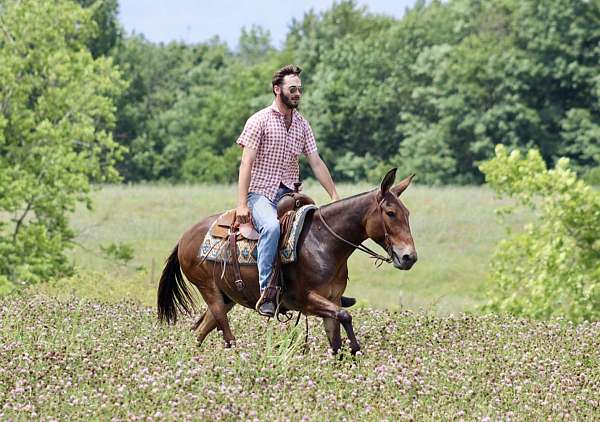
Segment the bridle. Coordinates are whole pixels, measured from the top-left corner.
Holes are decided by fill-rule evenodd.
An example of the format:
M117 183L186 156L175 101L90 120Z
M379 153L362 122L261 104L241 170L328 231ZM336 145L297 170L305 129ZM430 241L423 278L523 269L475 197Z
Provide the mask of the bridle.
M388 255L387 257L379 254L361 243L362 244L357 245L345 239L339 235L328 225L324 219L320 207L317 211L321 221L325 227L333 236L351 246L367 254L372 258L376 260L376 265L379 266L384 262L390 263L393 262L393 249L385 222L383 218L383 211L382 204L385 198L383 198L379 201L375 200L377 203L377 208L379 212L383 228L385 248Z

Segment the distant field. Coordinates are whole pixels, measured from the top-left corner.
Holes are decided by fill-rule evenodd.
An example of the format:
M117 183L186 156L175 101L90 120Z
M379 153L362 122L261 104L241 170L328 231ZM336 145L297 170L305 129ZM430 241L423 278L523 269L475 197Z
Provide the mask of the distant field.
M489 261L495 244L505 233L493 210L500 205L491 191L481 187L457 187L435 188L412 186L401 197L411 212L411 226L420 259L411 271L399 271L388 265L376 268L367 256L357 251L350 259L350 280L347 294L357 297L362 305L392 309L423 309L442 314L469 310L482 301ZM94 193L94 211L78 210L72 219L73 226L80 234L77 241L81 246L72 251L72 257L81 269L80 275L71 280L64 280L42 288L53 294L74 292L81 296L109 299L130 298L147 305L155 303L155 290L164 260L184 230L197 221L209 215L234 207L236 200L236 187L232 185L222 186L196 186L136 185L132 186L107 186ZM98 247L112 242L123 242L133 246L135 253L134 259L124 267L101 257ZM339 185L340 195L346 196L372 189L374 185ZM308 184L304 190L322 204L327 202L327 197L320 185ZM513 216L509 223L517 229L523 222Z

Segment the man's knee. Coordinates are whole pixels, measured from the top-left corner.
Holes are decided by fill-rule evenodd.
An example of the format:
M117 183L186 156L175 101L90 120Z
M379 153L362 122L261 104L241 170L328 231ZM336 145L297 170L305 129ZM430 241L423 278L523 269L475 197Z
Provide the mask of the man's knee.
M271 221L267 221L263 226L261 231L261 235L270 236L276 236L278 237L280 233L280 228L278 220L274 219L276 220Z

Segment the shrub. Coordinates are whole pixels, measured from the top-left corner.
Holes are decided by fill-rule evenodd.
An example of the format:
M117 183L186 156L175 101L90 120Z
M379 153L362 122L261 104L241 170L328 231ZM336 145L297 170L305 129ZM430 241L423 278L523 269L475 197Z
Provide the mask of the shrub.
M583 180L587 183L594 186L600 186L600 167L596 167L586 172L583 176Z
M200 151L198 155L190 155L184 162L182 168L182 177L183 181L191 183L228 183L237 182L238 171L240 162L241 150L236 144L227 149L220 156L209 151Z
M530 150L525 157L518 151L508 152L504 146L498 145L495 151L495 157L480 166L488 184L501 196L513 198L522 206L529 206L534 210L536 218L519 233L501 241L497 248L491 264L491 279L493 286L489 303L484 307L489 310L507 312L538 318L546 318L559 315L575 321L600 319L600 194L581 181L569 167L568 159L561 158L554 169L548 170L538 150Z
M371 171L377 164L377 160L369 152L363 157L357 155L351 152L346 152L343 156L339 157L336 162L333 170L340 180L349 181L354 183L365 180L369 171Z

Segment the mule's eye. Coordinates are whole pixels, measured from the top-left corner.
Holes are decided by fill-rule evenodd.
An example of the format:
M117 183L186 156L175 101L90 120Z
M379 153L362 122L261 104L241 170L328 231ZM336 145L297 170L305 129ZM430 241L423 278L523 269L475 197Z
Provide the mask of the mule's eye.
M391 217L394 217L395 216L395 212L393 211L387 211L386 214Z

